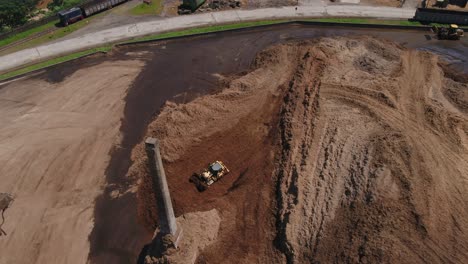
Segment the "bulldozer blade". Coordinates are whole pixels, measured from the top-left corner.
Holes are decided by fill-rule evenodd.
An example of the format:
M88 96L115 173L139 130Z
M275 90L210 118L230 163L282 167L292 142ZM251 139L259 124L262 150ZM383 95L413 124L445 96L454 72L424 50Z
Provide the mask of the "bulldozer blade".
M206 190L207 188L203 182L199 179L199 175L195 173L190 177L189 182L194 183L194 184L199 192L202 192Z

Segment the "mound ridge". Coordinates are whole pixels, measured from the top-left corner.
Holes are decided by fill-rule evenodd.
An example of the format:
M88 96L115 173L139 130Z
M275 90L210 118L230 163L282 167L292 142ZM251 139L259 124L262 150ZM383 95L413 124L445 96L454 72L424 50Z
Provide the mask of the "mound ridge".
M335 37L312 41L290 42L273 46L259 53L248 73L221 78L221 91L184 104L169 103L149 127L148 136L161 138L163 155L167 165L168 179L177 214L216 208L222 217L219 240L199 257L200 263L235 262L339 263L346 262L464 263L468 261L468 200L467 194L468 156L468 123L466 94L468 87L464 78L454 78L448 68L442 67L438 57L430 53L406 49L387 41L366 37ZM222 159L232 169L233 173L204 193L198 193L188 182L188 176L212 159ZM141 179L139 196L142 219L150 226L154 225L154 212L142 212L150 208L152 194L145 176L143 143L133 153L134 164L129 174Z

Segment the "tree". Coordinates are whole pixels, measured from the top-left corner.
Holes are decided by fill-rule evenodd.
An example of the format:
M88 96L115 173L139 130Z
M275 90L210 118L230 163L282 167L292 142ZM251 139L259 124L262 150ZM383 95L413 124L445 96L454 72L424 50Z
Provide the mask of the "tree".
M35 7L37 0L0 0L0 28L9 27L15 27L23 24L27 22L27 16Z
M50 2L47 7L49 7L47 8L51 10L54 9L56 7L61 7L63 5L64 1L65 0L54 0Z
M6 0L0 0L0 27L13 27L24 24L27 20L26 18L29 12L27 8L19 2L20 3L14 3L14 1Z
M84 1L82 0L53 0L53 1L49 3L47 7L48 7L49 10L57 11L71 8L77 6L78 6Z

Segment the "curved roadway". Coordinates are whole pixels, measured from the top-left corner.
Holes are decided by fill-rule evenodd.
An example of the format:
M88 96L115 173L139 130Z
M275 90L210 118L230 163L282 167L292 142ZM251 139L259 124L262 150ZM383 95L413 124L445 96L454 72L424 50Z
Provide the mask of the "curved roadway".
M199 14L184 16L179 16L117 27L87 34L79 37L64 40L20 51L0 57L0 72L4 72L11 69L30 63L65 54L98 46L109 43L146 35L195 27L246 21L278 19L293 19L313 17L362 17L392 19L408 19L414 17L415 9L384 7L344 5L327 5L323 6L308 6L269 8L250 10L233 10Z

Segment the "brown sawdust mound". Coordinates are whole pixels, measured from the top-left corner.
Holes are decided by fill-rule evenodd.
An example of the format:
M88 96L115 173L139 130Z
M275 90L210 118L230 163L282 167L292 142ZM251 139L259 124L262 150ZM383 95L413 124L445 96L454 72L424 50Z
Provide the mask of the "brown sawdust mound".
M441 262L467 263L468 259L468 219L467 174L468 143L467 88L466 79L454 77L450 70L441 66L437 56L424 52L408 50L389 42L367 37L346 38L338 37L305 42L297 42L275 45L258 54L250 72L242 76L220 77L224 88L220 93L199 98L187 104L168 103L161 113L148 128L148 135L161 139L163 156L177 215L216 208L221 214L221 228L217 243L206 249L198 259L199 263L304 262L339 263L346 262L396 263ZM144 145L140 144L133 153L134 164L129 174L140 179L139 210L142 221L151 229L155 226L154 200L145 166ZM223 160L232 172L204 193L199 193L188 181L189 176L216 159Z

